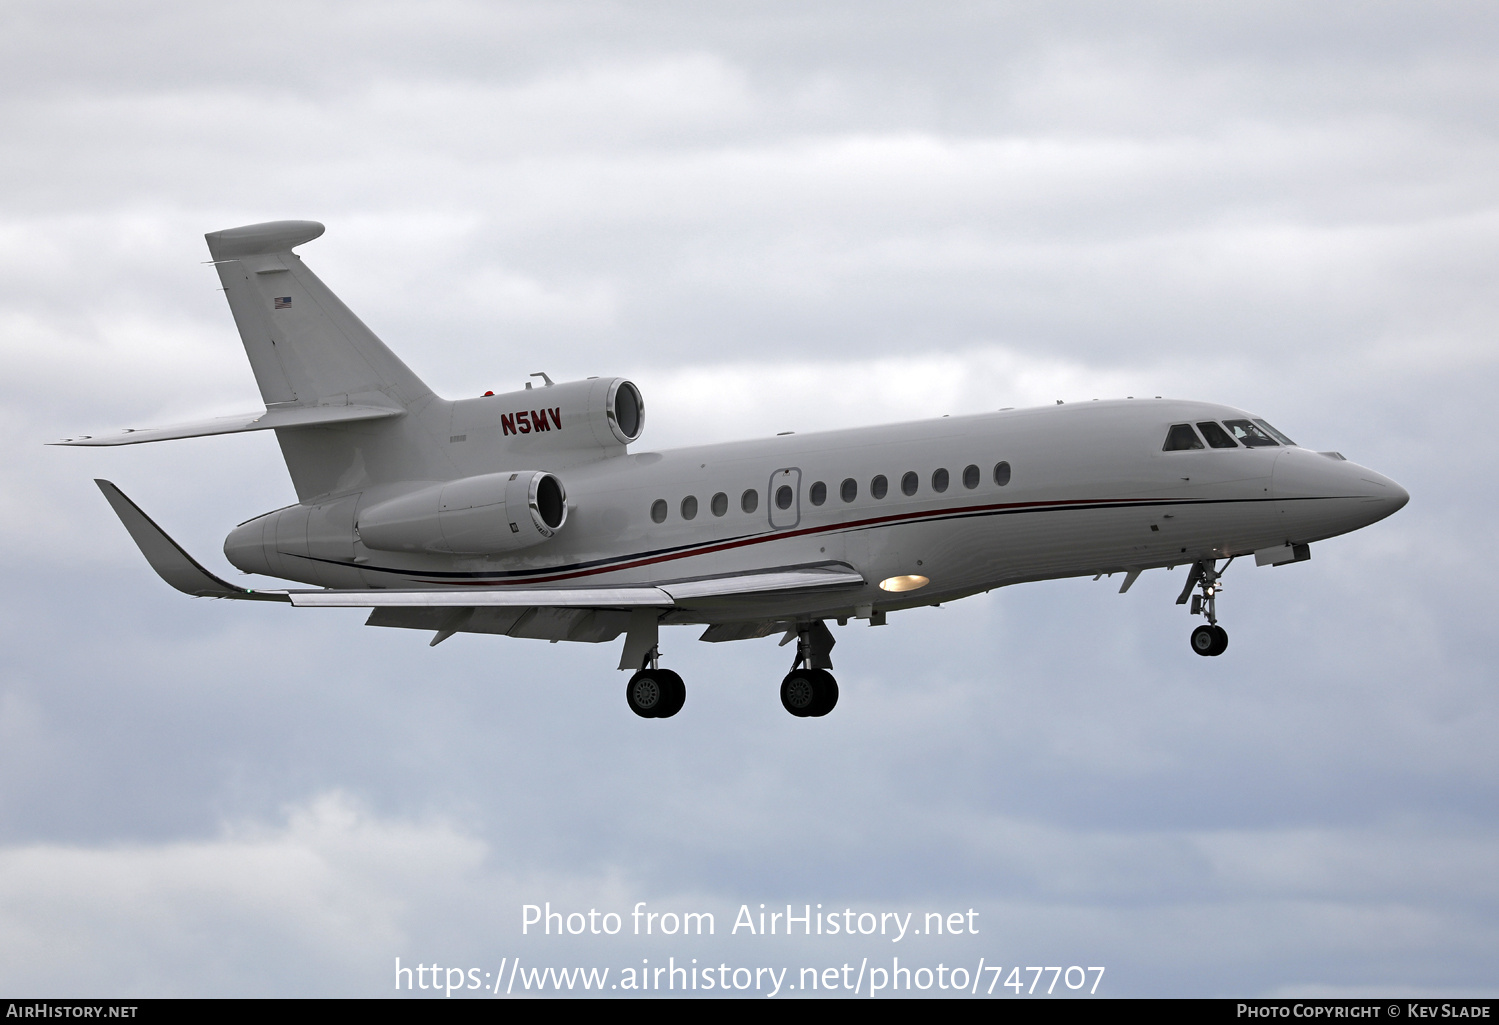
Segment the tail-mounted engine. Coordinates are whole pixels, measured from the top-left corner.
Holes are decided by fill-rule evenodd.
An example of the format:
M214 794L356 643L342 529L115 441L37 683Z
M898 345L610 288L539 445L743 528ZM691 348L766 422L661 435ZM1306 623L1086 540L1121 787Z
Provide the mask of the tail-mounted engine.
M496 554L533 546L552 538L565 522L567 513L565 488L556 476L543 470L485 474L434 485L360 509L356 522L356 534L367 548L390 551L460 554Z
M637 386L623 378L592 378L453 402L450 436L495 453L507 452L525 458L532 454L575 453L616 454L640 438L644 427L644 404Z

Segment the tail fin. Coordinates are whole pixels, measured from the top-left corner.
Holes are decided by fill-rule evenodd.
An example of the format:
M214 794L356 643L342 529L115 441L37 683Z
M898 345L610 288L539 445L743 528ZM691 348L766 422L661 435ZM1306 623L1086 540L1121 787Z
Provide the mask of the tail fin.
M379 403L379 394L408 410L433 393L290 250L323 234L324 225L311 221L276 221L228 229L205 235L262 395L267 404L320 405L355 401L356 396Z
M264 400L272 414L323 406L390 407L408 414L374 423L316 423L305 413L290 415L297 425L276 428L277 437L300 501L305 502L411 476L412 468L442 463L443 456L416 421L422 411L433 412L433 392L292 253L291 248L321 236L324 225L310 221L278 221L233 228L205 235Z

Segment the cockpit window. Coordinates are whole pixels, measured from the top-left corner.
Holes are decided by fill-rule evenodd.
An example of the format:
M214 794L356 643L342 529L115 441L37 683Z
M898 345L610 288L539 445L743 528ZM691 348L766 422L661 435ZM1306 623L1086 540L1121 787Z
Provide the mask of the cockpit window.
M1282 444L1287 446L1296 447L1296 443L1280 432L1263 419L1255 419L1254 423L1265 430L1270 436L1274 438Z
M1200 449L1205 447L1190 424L1178 424L1171 427L1162 451L1170 451Z
M1197 426L1210 446L1215 449L1228 448L1235 448L1239 446L1230 435L1216 422L1199 422Z
M1247 447L1278 447L1278 442L1262 429L1248 420L1226 420L1225 425L1234 437Z

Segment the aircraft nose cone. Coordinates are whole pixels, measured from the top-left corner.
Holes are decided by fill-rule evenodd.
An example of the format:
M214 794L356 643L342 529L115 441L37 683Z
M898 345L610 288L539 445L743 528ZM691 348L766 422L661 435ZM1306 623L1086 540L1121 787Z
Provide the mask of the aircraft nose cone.
M1371 515L1368 521L1373 522L1393 514L1408 503L1410 496L1407 490L1389 478L1363 467L1357 467L1359 491L1365 508Z
M1389 515L1404 507L1408 502L1410 498L1409 492L1400 485L1392 480L1381 475L1373 475L1377 478L1376 486L1370 489L1372 497L1381 504L1384 515Z
M1276 461L1273 473L1273 487L1277 498L1287 502L1288 525L1307 535L1333 536L1366 526L1388 517L1408 503L1410 494L1396 482L1369 468L1347 460L1334 453L1319 453L1287 449Z

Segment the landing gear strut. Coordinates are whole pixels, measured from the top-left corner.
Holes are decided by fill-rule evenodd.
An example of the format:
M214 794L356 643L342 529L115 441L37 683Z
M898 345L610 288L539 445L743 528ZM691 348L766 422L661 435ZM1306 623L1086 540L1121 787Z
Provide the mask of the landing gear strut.
M1199 560L1193 565L1184 588L1177 600L1177 604L1186 604L1190 596L1192 615L1202 615L1209 621L1192 631L1190 641L1193 652L1202 656L1217 656L1222 654L1228 646L1228 636L1225 630L1217 624L1216 609L1216 595L1224 588L1220 579L1234 559L1230 557L1219 570L1216 566L1217 559ZM1203 590L1201 594L1192 594L1199 587Z
M668 718L675 715L684 706L686 695L685 684L677 673L659 667L659 650L653 646L644 658L642 669L633 675L627 684L626 699L631 710L643 718Z
M836 705L839 695L838 683L829 671L832 665L829 652L835 641L825 624L820 620L796 626L797 650L791 671L783 680L780 690L782 704L790 714L800 717L820 717L829 713Z

